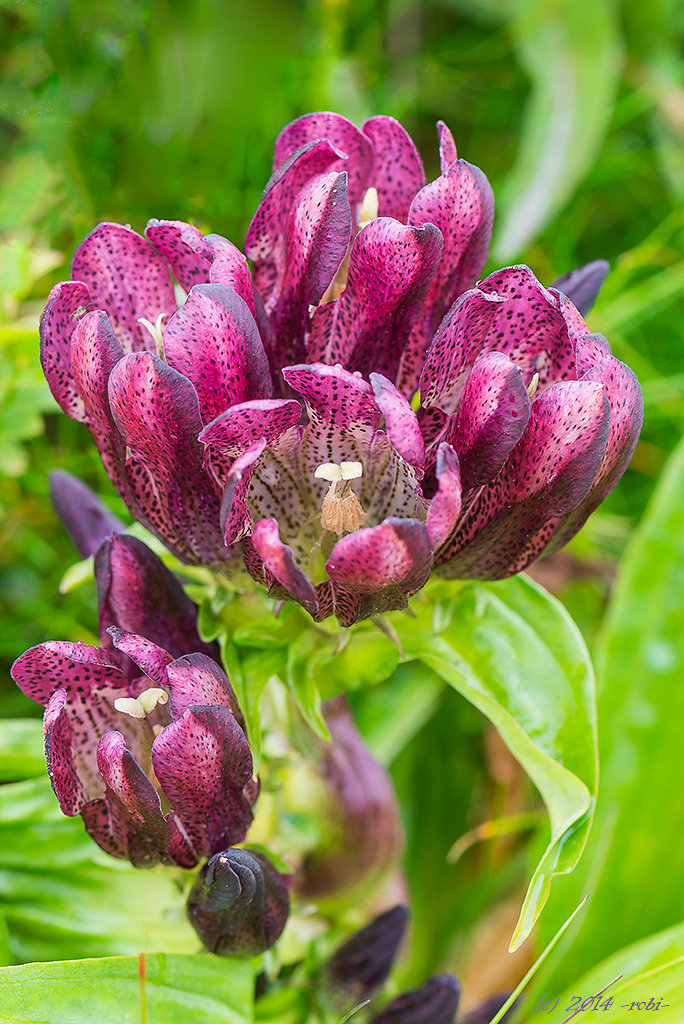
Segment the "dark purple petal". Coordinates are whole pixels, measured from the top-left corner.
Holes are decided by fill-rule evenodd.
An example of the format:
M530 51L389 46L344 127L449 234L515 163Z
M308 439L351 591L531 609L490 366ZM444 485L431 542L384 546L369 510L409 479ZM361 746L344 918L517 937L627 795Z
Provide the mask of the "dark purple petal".
M273 519L262 519L254 525L251 539L255 550L276 581L290 593L313 615L318 611L318 605L314 588L306 576L297 565L290 548L281 541L277 521Z
M349 177L349 196L352 204L360 201L369 185L376 183L368 179L373 163L373 150L369 138L347 119L331 111L305 114L285 127L276 140L274 152L274 169L296 150L315 140L327 140L338 153L337 160L330 169L347 172Z
M152 748L152 765L162 790L179 818L197 857L206 857L243 840L252 819L251 805L243 791L252 778L252 757L245 735L229 709L215 706L195 706L187 709L182 716L164 729L155 739Z
M203 643L197 631L197 608L187 596L178 580L142 541L127 535L114 535L103 542L95 556L95 576L97 587L101 643L105 645L111 642L107 629L112 626L145 636L176 658L189 651L198 651L211 656L216 653L216 645Z
M586 494L595 478L605 452L610 420L610 406L602 384L581 380L554 384L533 401L530 419L522 438L497 478L482 489L466 511L452 538L439 553L437 560L441 573L451 578L500 578L523 569L540 551L528 551L527 544L548 520L564 515L576 506Z
M610 268L607 261L600 259L579 267L555 279L549 287L558 290L570 299L584 317L593 306Z
M170 700L169 707L173 719L178 719L190 708L200 705L205 706L217 705L228 708L241 725L242 718L236 696L228 678L212 658L200 653L190 653L173 661L167 668L167 684L170 690Z
M215 419L204 428L199 437L201 443L213 446L220 452L234 458L241 454L256 441L263 439L270 445L301 420L302 406L293 399L262 399L234 405Z
M255 464L266 449L266 440L262 439L255 442L241 455L236 459L229 471L220 511L220 523L226 545L230 545L250 535L252 528L252 518L247 503L247 496Z
M326 564L326 570L333 583L345 591L357 594L363 599L359 617L368 617L391 609L406 607L408 595L418 591L428 580L432 563L432 554L425 525L414 519L388 518L377 526L360 529L338 540Z
M73 732L66 707L69 695L65 689L58 689L52 695L47 704L44 716L44 738L47 769L53 789L58 799L60 808L65 815L72 816L78 813L88 798L78 772Z
M107 630L116 649L127 655L138 667L142 673L161 687L166 687L167 683L166 669L173 659L171 655L165 650L145 637L119 628L111 625Z
M232 289L220 284L199 284L192 289L185 302L168 324L163 336L164 354L169 365L187 378L195 386L204 423L212 420L234 403L270 397L272 386L268 361L256 323L245 301Z
M203 450L197 439L202 427L197 392L187 379L150 353L137 353L124 357L112 373L109 383L110 402L115 421L128 446L127 475L142 510L145 523L183 560L211 564L225 557L219 528L219 503L213 486L203 467Z
M97 749L97 759L98 767L107 787L106 800L124 812L127 855L135 866L152 866L160 860L168 859L169 826L162 812L159 795L131 752L126 747L124 738L119 732L113 731L100 738Z
M419 988L399 995L386 1006L381 1013L373 1017L370 1024L454 1024L460 998L460 986L456 978L449 975L433 976Z
M22 654L14 663L11 670L12 679L30 699L45 706L54 692L63 688L69 696L78 695L79 699L86 700L94 689L105 687L116 688L127 688L127 679L115 659L109 652L77 642L48 641L31 648Z
M426 409L437 407L448 413L454 412L460 399L468 371L482 350L490 347L487 341L489 331L504 301L494 294L486 294L478 288L463 294L454 304L442 322L434 337L427 354L420 378L420 395L422 407Z
M445 442L440 442L437 451L436 468L437 490L430 503L426 521L426 528L431 548L435 551L443 544L453 531L460 515L462 500L462 489L458 456L452 447Z
M411 138L399 122L390 116L380 115L368 119L362 126L363 133L370 139L373 149L373 160L367 183L377 189L379 202L379 215L393 217L402 222L406 222L411 203L416 194L425 185L425 175L421 158Z
M155 323L160 313L170 317L175 312L176 304L173 285L167 264L155 248L144 238L128 227L113 223L101 223L79 245L72 260L71 275L74 280L83 282L88 286L92 300L97 306L109 313L124 349L129 352L149 349L154 344L147 330L137 322L140 317Z
M390 218L376 218L358 233L352 244L346 288L338 298L319 307L311 321L308 347L310 360L319 359L329 364L339 362L349 369L368 373L374 370L393 380L396 376L402 349L421 310L441 253L440 232L430 224L420 228L406 226Z
M363 1001L382 989L389 976L397 953L404 937L408 922L408 908L400 904L379 915L369 924L356 933L335 952L325 967L326 982L332 989L345 995L356 1004Z
M88 420L83 400L75 384L71 370L70 339L79 320L92 306L88 289L85 285L77 281L58 283L51 291L40 321L40 355L42 368L53 396L64 412L73 419L83 422Z
M112 533L122 533L126 528L124 523L110 511L98 495L77 477L63 470L54 470L49 473L51 501L79 553L84 558L94 554L101 542Z
M422 469L425 456L425 445L416 414L407 400L388 379L377 373L370 373L369 378L378 405L384 417L387 434L393 446L406 462Z
M274 944L284 929L289 913L289 894L286 880L263 854L254 850L234 849L218 853L212 857L199 874L188 899L188 913L190 921L207 949L218 955L249 957L259 955Z
M464 492L481 485L494 478L523 434L530 415L530 402L521 371L504 353L488 352L478 357L468 375L457 413L452 417L443 438L453 446L459 457L461 482Z

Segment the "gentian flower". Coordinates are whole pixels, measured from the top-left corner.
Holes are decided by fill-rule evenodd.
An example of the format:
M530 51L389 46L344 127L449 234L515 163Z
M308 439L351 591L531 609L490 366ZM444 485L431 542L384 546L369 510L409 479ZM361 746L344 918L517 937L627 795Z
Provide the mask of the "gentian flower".
M80 479L63 470L54 470L49 474L50 488L50 495L53 506L81 556L86 558L94 553L105 538L113 533L123 533L126 528L124 523L107 508L99 497Z
M249 957L262 953L273 945L280 936L286 924L289 912L288 878L280 874L265 855L255 850L243 849L231 849L214 855L201 870L192 888L187 905L189 919L207 949L217 955Z
M318 621L334 613L343 625L405 605L435 571L449 578L501 578L525 568L546 549L566 542L619 481L637 441L643 416L641 392L632 372L612 355L606 339L593 335L566 294L542 286L527 267L507 267L475 285L486 259L494 207L484 174L458 157L450 131L439 124L441 175L427 185L419 156L407 133L390 117L371 118L360 130L337 114L312 114L286 127L276 142L274 172L245 238L254 280L244 257L229 241L174 221L150 221L145 238L120 225L101 224L80 244L72 264L72 281L55 286L41 321L42 361L53 394L67 414L88 424L114 483L131 511L179 557L238 577L245 570L277 597L300 602ZM586 310L606 273L603 262L579 269L563 285Z
M69 816L80 814L90 835L104 851L143 867L160 862L191 868L200 860L245 839L258 789L239 708L228 678L205 651L214 650L197 637L193 607L180 586L151 551L134 538L114 534L96 551L95 562L103 628L103 646L51 641L29 649L13 665L12 676L25 694L46 708L44 718L45 751L49 775L62 811ZM147 638L110 623L150 627ZM168 651L154 641L165 641Z

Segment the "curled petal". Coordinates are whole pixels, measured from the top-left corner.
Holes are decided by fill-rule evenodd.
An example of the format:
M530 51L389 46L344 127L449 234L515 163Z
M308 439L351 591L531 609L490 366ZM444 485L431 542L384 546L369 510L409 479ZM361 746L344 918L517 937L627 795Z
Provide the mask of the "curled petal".
M40 321L40 355L42 368L53 396L64 412L73 419L82 422L87 422L87 415L82 397L74 381L71 367L70 340L78 321L91 307L90 293L86 285L78 281L58 283L51 291Z
M208 282L212 256L211 247L199 230L192 225L181 221L150 219L145 230L145 236L170 266L177 280L185 291L189 292L194 285Z
M79 553L84 559L93 554L106 537L112 534L120 534L126 529L125 524L107 508L98 495L77 477L63 470L53 470L49 475L51 501Z
M154 681L161 687L165 687L167 683L166 669L173 659L169 653L145 637L116 627L109 627L107 631L112 639L113 646L129 657L146 677Z
M281 541L277 521L273 519L263 519L255 524L251 537L254 548L266 567L277 582L289 592L313 615L318 611L318 605L314 588L306 576L297 565L290 548Z
M45 706L54 692L59 689L65 690L69 696L79 694L84 700L97 688L108 687L121 688L127 686L127 679L115 659L109 652L77 642L47 641L24 652L14 663L11 670L12 677L23 692L32 700Z
M97 759L98 767L107 787L106 802L115 804L123 813L126 841L127 855L135 866L149 866L168 858L169 826L162 813L159 796L149 779L126 746L123 735L114 731L102 737L97 746Z
M405 223L408 217L409 208L415 195L425 185L425 175L421 159L413 141L399 122L388 116L380 115L368 119L362 126L363 132L371 142L373 149L373 161L367 182L378 190L379 216L389 216Z
M452 447L447 442L441 442L438 447L436 466L437 490L430 503L426 521L426 528L430 544L433 550L437 550L453 532L460 514L462 501L462 489L458 456Z
M326 980L333 990L342 993L357 1004L381 990L388 978L396 956L405 934L408 922L408 908L400 904L379 915L368 925L356 933L334 953L325 968Z
M375 370L394 380L396 376L402 349L418 316L438 264L442 247L440 232L431 224L418 228L404 225L390 218L382 217L372 221L360 231L352 244L346 288L338 298L319 307L311 320L309 342L310 358L332 363L340 362L349 369L366 373Z
M144 238L128 227L113 223L101 223L81 242L74 255L71 267L72 278L87 285L94 303L109 313L124 349L129 352L149 349L152 339L137 319L144 318L155 324L159 315L171 316L175 312L176 304L173 285L167 264L155 248Z
M236 696L228 678L213 659L200 653L192 653L176 659L168 667L166 674L167 684L170 690L170 711L173 719L181 718L185 711L194 706L200 705L209 706L214 705L226 707L231 711L241 725L242 718Z
M212 857L199 874L188 899L188 913L190 921L207 949L219 955L248 957L258 955L273 945L284 929L289 913L289 894L286 880L262 853L246 849L234 849L218 853Z
M193 287L185 302L168 324L163 336L164 354L169 365L182 374L195 386L203 420L208 423L234 403L270 396L272 386L267 358L257 326L248 306L234 290L218 284L203 284Z
M599 259L579 267L555 279L549 287L560 291L572 301L582 315L585 316L592 308L610 268L607 261Z
M521 371L504 353L488 352L478 357L471 369L466 381L458 411L448 425L444 439L453 446L459 457L461 480L464 492L481 485L494 478L523 434L530 415L530 402Z
M44 738L47 769L53 789L58 799L60 808L65 815L72 816L76 815L87 800L85 788L77 770L73 731L66 708L68 694L66 690L60 689L55 691L48 701L44 717Z
M262 438L253 444L235 460L229 471L220 511L220 523L226 545L230 545L250 534L252 529L252 518L247 503L247 495L255 465L266 448L266 440Z
M371 373L369 379L374 392L376 401L385 419L385 428L392 444L405 461L422 469L425 457L425 446L418 419L410 404L389 380L378 373Z
M269 444L279 439L286 431L299 422L302 411L301 405L293 399L263 399L233 405L204 428L199 437L201 443L215 447L219 452L234 458L241 454L256 441L263 439Z
M454 1024L460 998L460 986L456 978L449 975L433 976L419 988L403 993L390 1002L381 1013L373 1017L370 1024Z
M214 706L192 706L157 736L152 747L152 765L162 790L178 817L197 857L205 857L243 840L252 819L251 803L243 791L252 778L252 756L245 736L229 708Z
M280 164L297 149L315 140L326 140L337 152L337 159L330 169L347 172L349 179L349 195L352 203L360 202L367 186L375 182L368 180L374 157L371 142L366 134L341 115L330 112L319 112L304 115L285 127L276 140L274 152L274 168Z

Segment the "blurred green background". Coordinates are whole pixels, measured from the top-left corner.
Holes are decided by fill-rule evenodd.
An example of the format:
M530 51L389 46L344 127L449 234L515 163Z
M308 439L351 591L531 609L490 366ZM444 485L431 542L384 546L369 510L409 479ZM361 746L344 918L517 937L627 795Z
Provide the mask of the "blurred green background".
M38 366L36 322L51 284L68 276L69 254L97 221L112 218L142 230L149 217L186 219L240 242L270 171L273 142L282 125L307 110L332 108L358 122L379 111L399 117L419 145L429 178L438 172L435 120L450 124L461 156L483 168L492 183L498 206L490 267L526 261L545 283L579 264L603 256L613 269L588 323L608 336L615 352L636 370L644 388L647 422L631 468L614 494L562 557L540 565L539 578L564 600L599 660L605 800L584 869L559 889L547 915L549 936L585 886L599 892L571 957L557 960L557 978L568 982L614 949L684 918L681 797L669 790L680 760L684 531L680 460L672 465L640 532L633 536L684 427L684 145L684 2L673 0L281 0L104 0L100 3L0 0L0 515L0 613L2 617L0 718L38 715L7 678L10 662L26 647L50 637L91 640L96 620L90 584L58 597L61 576L76 557L48 503L47 471L61 465L87 480L123 515L84 429L57 412ZM413 879L424 879L424 942L418 945L416 972L458 961L460 937L487 906L503 907L516 889L522 847L503 872L492 855L487 883L458 906L448 899L430 919L432 894L468 882L475 864L447 866L444 855L455 839L478 821L483 787L504 787L494 802L511 797L486 750L476 713L452 703L441 707L394 765L397 783L408 804L418 774L425 821L416 821L408 852ZM615 574L629 544L618 596L605 616ZM509 924L506 915L491 933L498 952ZM454 800L444 785L445 775L462 780ZM644 623L651 631L649 649L642 648Z

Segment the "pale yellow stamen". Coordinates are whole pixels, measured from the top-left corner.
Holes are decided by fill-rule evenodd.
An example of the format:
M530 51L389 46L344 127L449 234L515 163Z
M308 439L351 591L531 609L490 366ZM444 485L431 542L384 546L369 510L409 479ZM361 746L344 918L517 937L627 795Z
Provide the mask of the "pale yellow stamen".
M539 373L535 373L533 377L527 387L527 391L530 401L534 398L538 387L539 379Z
M379 205L378 194L376 188L370 187L365 192L358 215L358 226L360 230L366 226L378 217Z
M137 698L124 697L118 698L114 701L114 709L121 713L137 719L143 719L158 706L168 704L169 694L163 689L156 687L151 687L141 692Z
M361 462L322 463L315 471L315 477L329 481L330 486L323 500L321 511L321 524L324 530L328 530L339 536L355 531L363 524L366 516L357 496L351 486L351 480L362 478L363 468Z
M160 358L164 359L163 338L163 321L166 314L160 313L157 317L154 323L143 317L138 318L138 322L148 331L154 340L157 352Z

